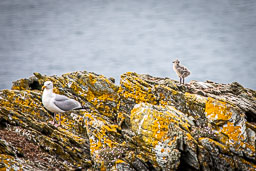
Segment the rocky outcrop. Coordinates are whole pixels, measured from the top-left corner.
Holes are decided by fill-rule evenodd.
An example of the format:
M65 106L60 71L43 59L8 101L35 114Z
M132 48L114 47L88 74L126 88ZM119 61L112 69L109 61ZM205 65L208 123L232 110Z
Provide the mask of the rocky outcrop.
M128 72L121 76L120 85L115 85L113 79L85 71L69 73L59 76L45 76L35 72L33 77L19 80L13 83L12 90L0 90L0 168L19 170L72 170L160 170L256 170L255 148L256 142L256 91L244 88L237 83L227 84L219 84L212 82L199 82L193 81L185 85L181 85L177 82L168 78L160 78ZM51 80L54 84L56 93L63 94L75 99L89 108L85 110L68 112L62 115L62 127L55 128L47 122L52 120L53 115L42 106L41 99L41 87L46 80Z

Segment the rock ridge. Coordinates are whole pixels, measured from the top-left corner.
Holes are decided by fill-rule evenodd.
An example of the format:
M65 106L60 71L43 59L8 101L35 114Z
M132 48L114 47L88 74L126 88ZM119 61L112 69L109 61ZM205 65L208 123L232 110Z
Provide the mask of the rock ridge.
M31 77L18 80L14 82L11 90L0 90L0 169L27 170L132 170L201 170L205 171L218 170L256 170L255 148L256 144L256 94L255 90L248 89L236 82L229 84L221 84L210 81L202 82L192 81L188 84L182 85L169 78L162 78L131 72L121 74L120 85L114 84L114 80L95 73L84 71L79 71L56 76L48 76L36 73ZM48 123L52 118L52 114L44 108L41 102L41 87L47 79L54 83L56 93L63 94L78 101L89 109L69 112L62 115L62 127L56 128Z

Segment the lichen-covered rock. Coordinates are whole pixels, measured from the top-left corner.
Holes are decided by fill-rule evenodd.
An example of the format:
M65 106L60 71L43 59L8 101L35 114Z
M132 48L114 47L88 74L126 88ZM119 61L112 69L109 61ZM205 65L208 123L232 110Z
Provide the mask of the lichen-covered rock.
M195 169L199 169L199 165L196 154L197 148L197 143L195 139L189 134L191 126L195 124L187 117L181 112L170 106L165 106L165 107L142 103L140 103L134 107L131 113L131 118L130 118L132 127L131 128L133 132L135 132L138 145L140 145L145 154L142 157L149 159L152 164L159 170L177 170L179 166L180 162L181 153L186 153L188 158L185 159L190 160L191 167L194 167ZM184 148L186 145L186 149Z
M30 142L32 142L42 150L52 156L54 156L55 164L46 167L42 166L39 167L40 169L59 168L67 169L68 168L86 168L92 166L90 151L90 138L88 135L85 121L87 115L95 113L105 116L109 121L113 122L115 115L111 115L116 111L117 91L118 87L104 77L96 74L84 72L75 72L73 73L65 74L60 77L54 76L50 77L41 75L37 73L32 77L28 79L23 79L16 81L13 85L12 90L2 90L0 93L0 120L2 127L10 132L12 130ZM54 82L56 93L64 94L79 101L84 105L91 108L87 111L84 110L68 112L62 116L62 127L57 129L47 122L52 120L52 115L42 106L41 99L41 87L46 80L50 80ZM6 138L1 136L2 140ZM33 165L30 167L38 167L34 165ZM24 156L25 160L28 156ZM28 162L28 166L32 163Z
M83 71L56 76L47 76L36 73L32 77L14 82L11 90L0 90L0 169L15 170L53 170L57 169L66 170L75 169L98 170L205 170L256 170L256 160L255 151L256 139L255 135L256 129L256 91L244 88L239 83L225 84L220 84L209 81L204 83L193 81L185 85L180 85L175 81L168 78L160 78L128 72L122 75L119 86L115 85L113 80L97 74ZM54 91L75 99L89 108L85 110L67 112L62 115L62 127L57 128L48 123L54 116L42 106L41 99L41 87L46 80L51 80L55 85Z

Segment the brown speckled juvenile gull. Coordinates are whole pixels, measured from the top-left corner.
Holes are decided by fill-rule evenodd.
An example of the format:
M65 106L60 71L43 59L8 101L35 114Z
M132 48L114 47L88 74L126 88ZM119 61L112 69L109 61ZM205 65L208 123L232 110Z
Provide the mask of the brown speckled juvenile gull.
M180 84L183 83L184 85L184 81L185 77L189 76L190 75L190 71L185 67L186 66L180 65L180 61L179 60L175 60L174 62L173 60L173 69L179 77L180 79Z
M63 95L61 95L53 93L53 83L50 81L46 81L44 84L43 88L42 86L43 91L42 98L42 102L45 108L50 111L54 113L54 117L53 126L54 124L57 128L60 124L61 126L61 114L59 114L59 124L55 125L55 121L56 113L60 113L72 110L83 109L84 109L79 102L73 99L71 99Z

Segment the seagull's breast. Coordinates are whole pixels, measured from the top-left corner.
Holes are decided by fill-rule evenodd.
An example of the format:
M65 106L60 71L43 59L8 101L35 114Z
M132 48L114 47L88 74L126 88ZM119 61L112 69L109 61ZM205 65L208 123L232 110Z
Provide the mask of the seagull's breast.
M54 103L54 101L56 94L46 91L44 91L42 97L42 102L45 108L50 111L55 113L60 112L64 112L64 111L58 108Z
M173 65L173 69L180 78L181 74L178 69L178 66L174 64Z

